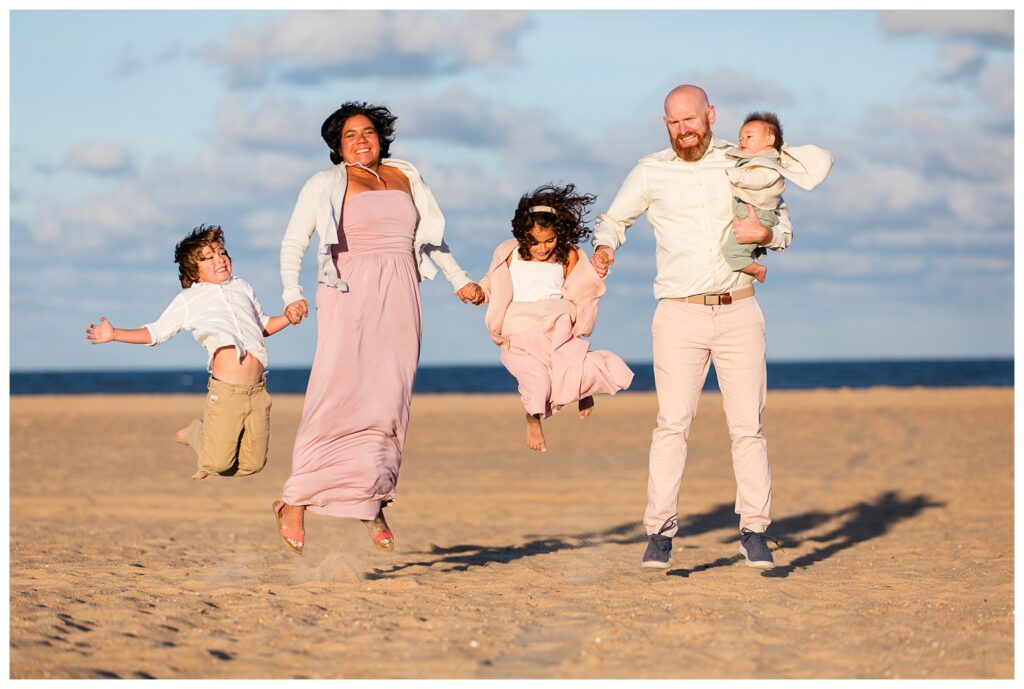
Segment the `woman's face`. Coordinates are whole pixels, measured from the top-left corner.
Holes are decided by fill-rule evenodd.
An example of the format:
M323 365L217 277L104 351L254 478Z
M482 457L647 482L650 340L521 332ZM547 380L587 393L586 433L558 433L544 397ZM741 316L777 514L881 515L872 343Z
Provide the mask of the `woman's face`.
M533 241L533 243L529 248L531 259L536 261L543 262L550 261L557 243L557 236L555 232L552 228L546 228L539 225L534 225L529 234Z
M345 163L353 164L357 163L366 166L376 165L379 161L381 147L379 139L372 122L367 116L360 114L348 118L343 125L339 152Z

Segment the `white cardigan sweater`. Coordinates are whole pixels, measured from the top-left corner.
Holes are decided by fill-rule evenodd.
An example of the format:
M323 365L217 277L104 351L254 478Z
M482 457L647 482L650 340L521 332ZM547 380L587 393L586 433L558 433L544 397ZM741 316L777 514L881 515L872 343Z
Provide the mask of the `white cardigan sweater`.
M338 276L331 255L331 246L338 243L338 230L347 184L347 171L343 163L315 174L305 184L301 190L281 244L280 269L283 286L283 301L286 306L304 297L299 278L302 262L314 229L319 235L317 258L318 282L345 292L349 288ZM414 252L421 278L432 279L440 269L456 291L470 282L468 275L461 269L443 240L444 218L433 195L414 166L406 161L389 158L380 162L402 171L409 180L413 201L419 216L414 237Z

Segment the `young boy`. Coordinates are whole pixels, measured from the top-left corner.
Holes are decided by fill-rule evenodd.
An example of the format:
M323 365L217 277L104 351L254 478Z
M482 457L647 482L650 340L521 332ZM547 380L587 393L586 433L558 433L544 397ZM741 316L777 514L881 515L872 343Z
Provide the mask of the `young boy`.
M763 226L770 228L778 224L779 213L778 209L785 186L784 177L809 190L821 183L827 175L833 163L830 152L815 146L784 147L781 125L777 116L770 112L755 112L748 115L739 131L739 146L728 149L726 155L737 160L736 167L725 170L733 188L735 216L742 218L747 216L747 202L751 205ZM752 276L760 283L766 278L767 267L752 260L765 251L754 245L740 245L729 230L723 250L725 260L732 269Z
M183 291L175 297L157 321L135 329L115 329L104 316L84 332L93 345L114 341L136 344L155 345L165 342L183 329L192 331L197 342L209 351L208 370L211 374L203 419L194 420L176 434L176 441L191 447L197 456L197 469L192 478L198 480L210 474L229 476L253 474L261 470L267 459L271 397L266 393L265 370L267 359L264 337L280 331L290 323L285 315L267 317L247 281L232 275L230 258L224 246L224 235L220 227L201 225L175 246L175 258Z

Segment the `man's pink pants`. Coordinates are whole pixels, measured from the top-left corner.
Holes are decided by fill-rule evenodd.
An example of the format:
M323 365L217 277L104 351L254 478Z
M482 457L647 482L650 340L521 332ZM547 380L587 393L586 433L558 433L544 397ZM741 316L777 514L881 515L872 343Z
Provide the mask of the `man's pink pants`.
M747 297L728 305L708 306L667 299L660 300L653 321L653 360L659 412L649 455L648 503L644 520L647 534L657 534L665 523L676 515L681 482L687 455L687 439L710 363L714 361L731 440L733 467L737 485L735 511L740 517L740 528L762 533L770 523L771 481L762 416L766 403L765 321L755 297ZM662 535L673 536L677 529L673 523Z

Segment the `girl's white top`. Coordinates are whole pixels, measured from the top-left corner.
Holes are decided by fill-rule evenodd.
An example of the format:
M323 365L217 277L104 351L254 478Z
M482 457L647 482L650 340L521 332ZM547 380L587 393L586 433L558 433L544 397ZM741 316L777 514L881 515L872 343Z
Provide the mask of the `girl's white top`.
M561 299L564 280L562 264L533 261L525 261L519 255L518 247L512 253L512 260L509 267L513 286L513 302L534 302L552 299Z
M233 275L227 282L220 284L196 282L175 297L157 321L143 326L149 330L153 346L167 341L183 329L191 331L196 341L208 351L208 371L212 372L212 360L215 352L222 347L235 347L239 363L246 353L255 356L266 369L268 358L263 332L269 320L248 282Z

